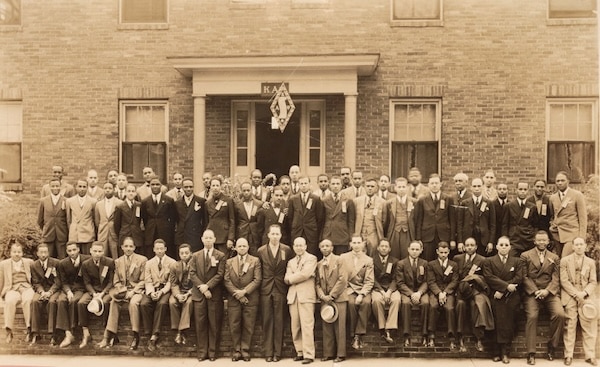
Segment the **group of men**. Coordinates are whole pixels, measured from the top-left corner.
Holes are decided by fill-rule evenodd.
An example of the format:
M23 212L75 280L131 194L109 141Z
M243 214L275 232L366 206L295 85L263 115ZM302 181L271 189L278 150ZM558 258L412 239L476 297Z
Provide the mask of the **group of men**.
M207 172L203 177L203 190L195 195L193 181L176 172L173 176L173 188L169 191L147 166L143 171L145 183L137 188L127 182L127 176L110 170L102 190L98 190L96 170L89 170L87 179L78 181L75 190L62 180L62 167L56 166L49 184L43 188L38 217L44 236L34 263L15 254L0 269L11 269L10 283L4 271L2 296L8 299L4 287L16 291L22 299L29 338L35 343L41 332L38 317L45 303L48 309L48 329L64 348L74 341L72 329L78 326L84 330L80 348L89 344L88 311L94 311L106 318L106 332L98 347L111 347L117 339L119 307L128 306L133 333L130 348L138 349L141 317L149 351L156 348L164 313L169 309L176 343L185 343L193 312L199 360L216 359L225 297L228 301L228 318L233 340L232 360L249 360L252 335L260 308L265 358L273 362L281 359L284 319L289 311L296 359L310 364L315 357L313 328L315 304L320 302L324 337L323 360L343 361L346 357L346 334L352 336L352 348L361 350L370 314L374 314L383 340L392 344L400 316L404 346L411 345L411 309L419 306L422 344L434 347L439 311L444 310L451 349L466 351L463 334L471 331L476 337L475 349L483 350L482 340L485 330L494 330L498 349L495 359L509 364L510 345L514 334L516 313L522 301L527 315L526 334L529 364L535 364L538 309L545 304L551 316L551 333L546 357L551 360L564 334L565 364L571 365L577 320L583 328L586 361L595 366L596 271L594 261L584 256L587 213L582 193L569 187L568 175L561 171L556 177L557 192L548 196L544 180L536 180L531 197L528 182L517 183L516 198L510 202L506 184L496 184L492 170L470 181L462 172L454 177L456 194L442 193L440 177L434 173L424 187L418 168L411 169L407 178L397 178L392 190L389 175L363 180L362 173L343 167L339 176L318 175L318 189L313 191L309 179L294 165L275 187L266 187L259 169L230 197L223 192L223 180ZM41 276L22 279L16 267L28 274L30 268L40 267ZM7 340L12 338L12 320L6 311ZM350 331L346 330L346 315L350 318ZM110 304L108 312L95 309Z

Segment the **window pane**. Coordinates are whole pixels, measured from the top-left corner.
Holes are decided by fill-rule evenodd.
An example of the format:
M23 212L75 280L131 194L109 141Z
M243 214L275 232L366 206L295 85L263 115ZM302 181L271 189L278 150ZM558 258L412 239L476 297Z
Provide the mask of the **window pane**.
M248 124L248 111L246 110L238 110L237 113L237 127L238 129L243 128L247 128Z
M165 127L166 121L166 105L127 105L125 108L125 141L134 142L162 142L166 141Z
M237 165L240 166L246 166L248 165L247 162L248 161L247 156L247 149L237 149Z
M320 148L321 144L320 137L320 130L316 130L312 129L309 133L309 146L311 147L315 147Z
M21 25L21 0L0 0L0 26L5 25Z
M161 143L155 144L148 144L148 161L147 165L153 168L156 175L160 178L162 183L167 183L166 172L166 145Z
M437 105L432 103L422 104L413 103L409 104L398 104L394 106L394 135L391 139L397 141L427 141L436 140L436 129L437 115L436 111Z
M241 129L237 131L237 146L240 147L247 147L248 138L248 134L247 130L245 130Z
M309 127L312 129L320 129L321 121L321 112L318 110L311 110L309 114Z
M550 18L596 18L595 12L597 5L597 0L549 0L549 14Z
M0 105L0 142L22 142L22 103L4 103Z
M394 0L393 5L393 9L394 19L440 19L440 0Z
M407 177L409 169L412 167L419 167L420 170L423 177L427 177L432 173L436 173L438 170L438 147L436 142L426 143L409 143L393 142L392 147L392 167L391 172L393 177L397 177L402 176Z
M309 165L312 166L319 166L320 164L320 149L310 149L309 160Z
M167 23L167 0L122 0L122 23Z
M594 143L558 143L548 142L548 181L553 183L557 172L562 171L569 173L572 183L581 183L586 181L588 176L594 173L595 158L594 153L595 148Z
M407 115L408 111L408 105L402 104L396 104L394 107L394 113L395 123L398 124L402 123L406 123L408 119Z
M21 143L0 143L0 182L21 183Z
M143 182L143 177L142 172L144 167L148 166L152 167L154 171L161 179L163 183L166 182L166 143L123 143L122 150L122 166L125 173L132 176L132 182Z

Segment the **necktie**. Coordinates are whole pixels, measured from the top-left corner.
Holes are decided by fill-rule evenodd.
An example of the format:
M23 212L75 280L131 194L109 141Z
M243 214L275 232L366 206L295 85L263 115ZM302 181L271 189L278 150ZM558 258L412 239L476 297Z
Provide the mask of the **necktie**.
M177 199L181 198L182 194L181 195L181 190L179 187L177 190Z
M415 259L411 259L411 264L413 272L414 273L416 274L417 264L417 260Z
M502 260L503 264L506 264L507 258L507 256L502 256Z
M539 252L539 256L540 264L543 264L544 260L544 252Z
M502 207L504 204L504 199L500 199L500 206Z
M368 199L367 203L366 208L370 208L372 203L372 197L368 197Z
M155 205L158 205L158 198L155 194L154 196L154 201Z
M46 262L42 262L43 271L46 272L47 268L47 264Z
M99 267L100 263L98 259L97 261L95 261L96 268L97 267Z
M297 264L298 266L301 260L301 256L297 256Z
M436 194L434 194L434 205L437 209L438 203L438 195Z
M306 197L307 196L304 192L302 195L302 199L303 205L306 205L307 200Z
M338 203L338 194L336 194L338 193L334 194L334 199L335 203Z
M162 270L162 259L159 259L158 268L159 272L163 271Z
M244 265L244 256L240 256L239 265L239 274L242 274Z

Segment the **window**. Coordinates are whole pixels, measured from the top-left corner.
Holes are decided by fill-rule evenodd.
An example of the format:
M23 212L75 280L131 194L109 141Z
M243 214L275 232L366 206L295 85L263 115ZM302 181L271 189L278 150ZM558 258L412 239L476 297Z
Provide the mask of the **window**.
M122 171L131 176L133 182L143 182L142 170L146 166L152 167L154 171L162 181L166 182L168 127L168 104L162 100L153 102L121 102L121 163Z
M121 23L133 24L146 23L168 23L168 0L121 0Z
M441 25L442 15L442 0L391 0L391 20L393 25L403 25L404 23L407 25L420 25L414 22L424 22L422 25L426 26L431 25Z
M321 134L321 109L309 109L309 144L309 157L308 162L310 167L321 167L321 153L322 149Z
M590 175L594 173L596 150L596 144L593 137L597 135L597 123L598 119L597 102L591 99L579 99L577 100L552 100L547 103L548 136L547 177L549 182L553 182L557 172L562 171L569 173L572 183L584 183Z
M0 0L0 26L16 26L21 25L21 0Z
M439 173L439 129L441 118L441 104L439 100L397 100L391 102L390 106L391 168L392 177L407 176L410 167L418 167L425 181L431 173Z
M7 183L21 183L22 161L22 106L21 102L0 102L0 158L0 182Z
M549 9L548 14L550 19L579 18L596 18L597 0L548 0Z

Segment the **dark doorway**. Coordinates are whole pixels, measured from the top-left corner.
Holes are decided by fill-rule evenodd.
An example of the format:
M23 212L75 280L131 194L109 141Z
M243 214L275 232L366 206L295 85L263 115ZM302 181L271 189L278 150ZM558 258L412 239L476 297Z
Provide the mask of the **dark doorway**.
M273 172L279 178L281 175L288 174L290 165L299 164L300 125L301 107L299 103L296 108L283 133L280 129L271 129L271 120L272 114L268 104L258 103L255 106L256 130L256 167L262 171L263 176Z

